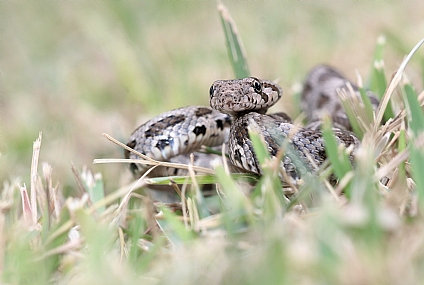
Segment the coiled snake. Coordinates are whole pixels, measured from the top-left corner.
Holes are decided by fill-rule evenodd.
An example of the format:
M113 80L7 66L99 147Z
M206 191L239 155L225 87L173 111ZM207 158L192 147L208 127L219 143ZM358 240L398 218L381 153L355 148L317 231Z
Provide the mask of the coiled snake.
M302 108L310 122L306 127L301 128L292 124L290 118L283 113L272 114L268 115L266 111L279 100L283 93L281 87L271 81L261 80L254 77L231 80L218 80L213 83L210 89L210 104L212 108L196 106L192 106L181 108L164 113L142 125L133 132L127 145L132 148L156 160L167 161L180 160L182 156L199 150L202 145L209 146L219 146L228 141L228 152L230 162L241 170L258 174L263 174L249 136L249 130L254 130L264 138L266 145L271 156L275 156L280 148L283 140L287 140L294 151L310 171L313 165L320 167L327 157L320 127L320 121L323 113L331 114L334 124L333 131L339 144L356 149L361 142L350 132L351 128L338 96L337 89L345 88L348 82L357 91L356 86L343 77L339 71L327 66L321 65L314 68L308 75L303 87L302 98ZM281 166L292 179L296 180L300 178L300 173L290 157L286 156L282 159ZM139 164L132 164L131 168L136 177L147 170L146 166ZM210 159L198 157L197 161L199 165L210 167ZM376 107L379 101L369 92L372 104ZM134 153L126 152L126 158L138 158Z

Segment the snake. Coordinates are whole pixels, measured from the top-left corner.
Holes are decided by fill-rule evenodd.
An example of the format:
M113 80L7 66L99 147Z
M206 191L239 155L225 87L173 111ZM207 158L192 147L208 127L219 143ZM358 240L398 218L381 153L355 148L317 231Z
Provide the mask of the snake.
M158 161L181 162L189 162L188 154L195 153L195 164L211 168L211 158L206 154L198 152L202 146L219 147L226 142L230 164L240 171L261 175L263 171L255 152L249 132L255 132L262 138L271 157L276 157L284 142L291 151L284 155L280 162L280 168L286 172L292 183L300 180L303 171L311 172L320 167L327 158L325 143L321 129L321 120L324 114L329 114L333 122L333 132L337 143L352 149L350 156L351 161L361 141L355 136L336 90L346 88L349 84L359 98L358 87L347 79L335 68L325 65L318 65L309 72L304 82L301 97L301 107L308 121L304 128L292 123L291 117L284 113L267 114L268 109L278 102L283 94L282 88L276 83L254 77L214 81L209 90L210 107L202 106L188 106L165 112L141 125L130 136L127 146L145 155ZM149 167L143 164L132 163L130 167L135 177L140 177ZM372 92L366 92L374 108L378 107L378 101ZM139 157L134 153L126 150L125 157L135 159ZM178 169L168 171L165 175L178 174Z

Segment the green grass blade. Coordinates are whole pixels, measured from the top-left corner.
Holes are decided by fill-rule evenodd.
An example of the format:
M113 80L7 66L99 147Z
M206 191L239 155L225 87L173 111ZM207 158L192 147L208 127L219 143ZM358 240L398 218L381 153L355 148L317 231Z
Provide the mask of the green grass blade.
M236 183L229 174L227 174L222 166L218 166L216 169L216 174L220 181L220 184L224 193L224 199L222 199L222 214L222 221L225 228L230 236L233 236L248 225L254 222L251 202L243 193Z
M166 207L160 207L160 209L164 215L164 219L157 219L158 224L169 241L177 248L181 246L185 242L193 240L197 235L191 230L186 228L184 224L180 220L177 215L172 212Z
M385 36L381 36L377 38L377 43L375 49L372 68L371 71L371 75L369 87L377 96L378 98L382 98L386 90L388 83L385 75L384 64L384 53L386 42ZM386 121L390 118L394 117L392 108L390 101L385 110L383 117Z
M345 101L342 97L341 99L341 102L347 116L354 132L358 137L360 139L362 139L365 130L362 128L361 127L360 123L358 120L352 107L346 99Z
M377 38L377 42L374 53L373 64L371 69L371 73L370 84L369 88L375 92L380 99L382 97L385 91L387 86L387 82L384 71L384 52L386 41L384 35Z
M386 39L384 35L382 35L377 38L377 42L376 47L374 53L374 62L376 61L380 61L384 59L384 54L386 42Z
M375 87L374 87L373 91L377 94L379 98L382 98L385 92L388 85L387 78L386 80L384 69L384 65L383 61L376 61L374 62L373 75L373 79L372 81ZM386 108L384 112L383 118L387 121L389 119L394 117L394 113L391 104L391 102L389 101Z
M420 61L421 73L421 82L423 86L424 84L424 57L422 57Z
M128 256L128 260L130 264L135 264L138 258L139 253L140 249L138 245L138 241L141 237L146 228L145 225L145 221L142 216L139 212L137 212L133 214L133 218L130 220L128 229L129 227L128 235L129 233L129 238L131 241L129 248Z
M250 72L248 66L242 41L236 27L236 25L231 16L226 6L221 3L217 5L222 25L224 30L229 58L236 78L244 78L250 76Z
M334 134L332 130L330 119L329 117L325 117L323 121L322 130L323 136L325 143L325 147L327 155L330 161L336 175L339 179L343 178L348 172L352 171L352 166L347 154L339 149L339 145L336 140ZM346 194L349 198L350 193L346 190ZM346 187L348 191L349 187Z
M421 174L424 168L424 152L423 148L417 145L419 138L423 135L424 131L424 115L419 103L417 99L417 95L411 84L405 84L403 89L405 94L405 103L407 107L409 124L409 127L412 133L411 140L410 148L411 153L410 157L412 170L412 174L415 182L417 186L416 188L417 190L421 208L424 208L424 175Z
M170 185L171 183L184 184L192 184L193 182L191 177L187 176L171 176L169 177L162 177L150 178L146 181L148 184L161 185ZM218 183L220 180L216 175L212 175L206 174L208 175L197 175L194 177L199 185L212 184ZM231 178L237 181L257 182L259 178L253 174L239 173L231 173Z
M417 137L423 132L424 128L424 116L421 108L419 103L417 99L417 95L411 84L404 84L404 89L409 116L409 125L413 133L415 138Z
M356 165L353 177L349 187L351 201L352 205L361 205L363 212L367 215L363 225L359 230L359 236L367 248L374 250L381 245L381 238L383 231L379 215L381 211L379 188L377 186L378 181L375 178L375 170L376 170L374 158L374 145L370 137L367 137L363 140L361 148L357 150L355 158Z
M380 123L381 123L385 113L382 113L381 110L385 110L384 111L388 108L388 104L390 100L391 95L393 94L395 89L399 83L401 79L403 71L405 70L406 66L412 57L421 46L424 42L424 38L417 43L402 62L397 71L393 77L385 92L385 96L383 96L376 114L374 132L376 129Z
M374 119L374 112L372 104L370 99L366 92L366 90L362 87L357 88L359 89L360 96L364 105L367 122L372 123Z
M375 61L373 67L373 81L372 79L374 89L373 90L379 97L380 98L382 97L386 89L387 85L387 80L385 76L384 67L384 63L381 61Z
M254 191L256 197L260 197L261 204L260 206L263 210L263 216L266 220L271 221L278 217L280 217L286 204L279 175L279 164L276 170L274 164L270 164L271 160L269 152L263 139L257 132L250 130L249 135L251 139L255 153L260 164L263 174Z
M336 140L329 120L324 120L322 128L323 138L324 138L326 151L335 172L338 178L343 178L346 173L352 170L352 166L347 155L343 152L339 152L338 149L339 145Z
M405 131L403 128L400 132L400 134L398 144L398 152L400 153L407 149L407 143ZM405 185L406 183L406 177L407 179L406 172L406 163L404 160L399 166L399 172L398 176L401 181L405 181Z
M256 156L261 166L262 165L266 162L265 161L270 159L270 155L267 149L262 137L256 132L252 130L249 130L249 136L252 142Z
M202 219L207 217L210 216L207 205L207 202L204 195L199 186L196 182L191 185L191 192L194 193L193 202L194 202L193 206L193 211L195 211L198 213L199 219ZM194 209L195 206L196 209Z
M81 174L81 178L86 188L92 202L95 204L99 201L103 200L105 197L105 191L104 189L102 175L99 173L93 174L90 170L86 169L85 168ZM105 206L101 206L96 209L100 213L105 212L103 211L107 208Z

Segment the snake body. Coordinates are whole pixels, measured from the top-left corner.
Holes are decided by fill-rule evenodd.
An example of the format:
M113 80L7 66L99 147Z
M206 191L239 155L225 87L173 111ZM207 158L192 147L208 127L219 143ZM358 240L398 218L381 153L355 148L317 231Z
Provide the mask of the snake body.
M323 114L330 114L335 128L352 131L352 128L345 112L342 106L337 90L347 89L347 85L350 85L358 97L360 96L357 86L348 80L337 70L328 66L320 65L312 69L309 73L304 83L301 100L301 108L305 113L309 124L305 127L315 129L319 128L319 123ZM367 89L366 93L375 111L377 109L379 102L374 93L373 93Z
M280 119L263 113L278 101L282 94L281 88L277 84L264 80L251 77L245 79L235 80L219 80L214 82L210 90L210 101L211 107L221 112L229 114L234 118L230 129L229 146L229 155L231 163L241 168L257 174L263 174L254 151L249 135L249 129L259 133L264 139L270 155L275 157L284 140L288 141L305 166L314 164L319 167L325 161L326 157L324 142L321 131L308 128L300 128L282 118ZM351 133L340 129L335 129L335 135L339 144L344 144L346 148L351 145L358 146L360 141ZM300 178L300 174L292 158L285 156L280 166L296 181Z
M347 147L353 145L353 149L357 148L360 142L350 131L350 125L344 112L337 94L336 88L346 88L347 83L351 84L356 91L357 88L334 69L327 66L322 65L313 69L308 75L304 85L302 96L302 106L311 123L307 127L302 128L292 124L290 118L284 113L266 115L267 109L276 103L281 97L283 92L280 86L273 82L252 77L232 80L218 80L213 83L210 89L210 104L212 108L197 106L189 106L164 113L142 125L133 132L127 145L132 148L154 159L161 161L168 161L198 150L202 145L211 146L217 146L228 141L228 150L230 162L241 170L258 174L263 174L249 136L249 130L259 133L264 139L268 150L271 156L275 156L281 147L283 141L287 141L294 151L309 171L322 164L326 158L324 142L320 128L320 120L324 112L328 112L332 117L336 126L333 130L337 141ZM300 178L299 165L295 164L292 158L287 155L282 159L281 168L285 170L294 181ZM146 167L140 164L132 164L132 170L137 177L145 171ZM126 158L138 158L135 154L126 151ZM373 102L378 102L370 93Z
M183 163L188 163L189 159L185 155L200 149L202 145L213 147L221 145L227 141L231 120L230 116L219 112L208 107L198 106L189 106L166 112L150 120L136 129L132 134L127 145L137 151L147 156L159 161L167 161ZM139 176L146 171L149 167L141 164L131 164L131 169L135 176ZM202 158L195 159L197 165L207 167L211 167L207 162L203 154L196 154ZM138 158L136 154L125 151L125 158ZM169 174L179 174L170 172Z

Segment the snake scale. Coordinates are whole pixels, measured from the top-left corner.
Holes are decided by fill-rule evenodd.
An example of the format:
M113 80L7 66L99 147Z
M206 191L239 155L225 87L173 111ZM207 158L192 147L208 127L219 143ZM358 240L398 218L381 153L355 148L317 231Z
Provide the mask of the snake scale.
M325 65L319 65L310 71L303 85L301 106L309 122L306 127L302 128L292 124L290 117L284 113L266 114L267 110L281 98L283 92L280 86L273 82L252 77L230 80L218 80L213 83L210 89L210 102L211 108L200 106L189 106L166 112L150 120L135 130L132 134L127 145L137 151L159 161L183 161L188 162L187 154L198 151L202 145L213 147L228 142L228 153L230 162L240 170L257 174L263 174L254 151L249 135L249 130L255 131L263 137L270 155L275 157L283 141L287 141L291 147L309 171L322 164L326 158L324 142L320 128L320 122L324 113L330 114L334 123L333 129L337 142L347 147L353 146L353 154L360 143L351 131L351 127L341 104L338 94L337 89L346 88L346 84L350 84L359 96L357 87L346 79L340 72L333 68ZM293 181L297 181L301 177L299 169L290 156L286 155L281 162L281 166ZM198 153L194 164L210 167L210 158L205 154ZM131 170L137 178L148 169L144 164L131 164ZM368 94L374 107L378 106L378 101L370 91ZM133 153L126 151L126 158L139 158ZM176 170L172 171L166 175L178 174Z

